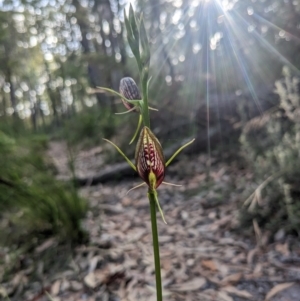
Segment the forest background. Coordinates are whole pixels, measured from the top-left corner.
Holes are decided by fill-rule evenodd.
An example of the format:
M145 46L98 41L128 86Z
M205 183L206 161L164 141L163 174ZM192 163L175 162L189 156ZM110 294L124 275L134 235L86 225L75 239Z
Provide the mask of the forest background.
M104 191L105 183L119 185L133 176L121 162L120 156L101 139L110 138L134 157L134 145L127 146L137 122L134 113L120 116L114 114L123 110L120 100L96 89L100 86L118 90L121 77L133 77L139 85L137 67L127 42L124 21L124 10L128 9L129 2L119 0L1 0L0 5L0 257L0 293L17 301L25 292L29 295L46 290L44 285L35 290L30 285L32 277L27 275L27 282L22 284L13 277L34 264L32 257L40 246L46 248L38 253L47 275L53 263L49 258L54 250L65 250L71 257L76 247L93 245L91 231L87 226L91 211L91 201L84 191L89 187ZM159 112L152 112L153 130L162 143L167 154L187 139L195 137L196 141L183 157L184 162L171 172L171 177L188 182L194 174L203 175L186 194L187 200L206 191L214 191L214 168L220 165L235 167L229 171L234 181L212 199L215 206L226 204L229 194L238 193L238 201L231 205L237 210L237 227L241 236L259 239L268 233L268 244L279 238L285 239L298 237L300 224L300 91L300 2L289 0L167 0L139 0L132 3L137 13L143 14L151 48L150 83L150 102ZM202 168L187 169L196 161ZM243 172L243 181L237 183L240 178L236 171ZM104 211L106 207L99 201L97 206Z

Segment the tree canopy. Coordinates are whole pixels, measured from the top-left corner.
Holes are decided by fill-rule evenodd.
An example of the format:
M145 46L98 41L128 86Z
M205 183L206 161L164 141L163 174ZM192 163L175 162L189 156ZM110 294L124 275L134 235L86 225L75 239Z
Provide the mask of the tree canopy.
M98 105L104 112L114 104L104 94L94 93L92 89L98 86L109 86L117 90L121 76L137 73L125 36L123 9L127 9L129 1L113 0L87 0L15 1L5 0L0 5L0 111L1 119L6 120L11 118L23 120L24 124L36 130L50 124L57 125L64 116L70 116L88 107ZM153 75L152 85L157 85L156 94L152 96L159 99L164 96L163 89L167 84L181 89L187 104L198 105L207 93L213 91L220 93L236 92L242 89L248 89L255 100L257 90L264 85L270 86L280 76L283 65L288 65L293 72L299 73L300 59L299 51L300 43L300 4L296 1L285 1L191 0L187 1L173 0L168 1L154 0L148 1L140 0L133 3L145 20L153 54L151 64Z

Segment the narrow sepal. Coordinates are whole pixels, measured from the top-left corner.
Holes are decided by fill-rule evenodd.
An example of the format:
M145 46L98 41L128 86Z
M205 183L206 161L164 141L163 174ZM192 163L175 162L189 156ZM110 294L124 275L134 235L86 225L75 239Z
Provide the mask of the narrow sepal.
M193 139L187 143L179 148L172 156L167 162L166 165L166 168L180 152L185 148L191 144L196 140L194 139Z
M118 115L126 114L133 111L139 111L139 109L141 106L142 100L140 99L128 99L123 95L111 89L103 87L97 87L98 90L95 91L106 92L108 92L112 94L121 98L122 102L128 110L128 111L123 112L119 113L114 113ZM126 103L127 105L124 104ZM155 108L154 110L156 110Z
M120 153L127 162L133 169L134 170L136 171L136 167L134 165L130 160L122 151L118 146L111 141L107 139L103 138L103 140L107 141L109 143L114 146L116 150Z
M171 183L163 181L162 184L169 186L180 187L182 187L182 185Z
M103 87L98 87L96 88L100 90L99 91L109 92L110 93L121 98L123 100L130 103L135 105L139 105L141 102L141 100L140 99L132 100L128 99L121 94L111 89Z
M132 188L126 192L126 195L131 191L143 186L147 184L144 182Z
M124 112L114 113L117 115L122 115L127 114L136 110L136 107L132 107L132 108Z

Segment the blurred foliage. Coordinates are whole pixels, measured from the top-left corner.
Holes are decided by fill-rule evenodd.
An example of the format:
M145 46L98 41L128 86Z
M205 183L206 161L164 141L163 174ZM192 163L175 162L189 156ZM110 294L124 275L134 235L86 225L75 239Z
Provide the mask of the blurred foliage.
M120 124L120 119L114 114L110 108L103 109L95 107L89 108L79 114L74 115L69 118L64 120L57 133L55 133L53 137L65 140L72 146L78 146L82 148L86 148L101 144L103 142L101 138L109 138L116 134L116 129Z
M85 234L81 227L81 221L87 210L87 205L85 201L78 196L77 192L71 184L58 182L53 176L54 168L45 158L45 153L48 143L48 138L45 136L40 136L12 138L0 131L0 164L1 168L0 183L0 216L6 220L10 220L9 225L1 233L2 239L7 239L9 243L27 241L30 235L34 234L42 238L54 235L65 241L78 243L86 239Z
M280 103L278 107L264 114L264 116L255 118L246 125L241 136L241 141L243 148L245 157L254 171L256 181L259 185L255 192L249 197L247 207L242 210L242 219L246 224L255 218L260 224L272 231L276 231L283 228L287 231L296 231L299 235L300 223L300 188L299 184L300 180L300 79L291 75L288 68L284 68L285 78L276 82L276 92L280 98Z
M50 125L54 125L53 132L69 117L81 112L89 111L91 106L99 106L104 112L110 108L110 102L102 95L89 93L89 87L106 86L117 90L121 77L131 75L134 79L137 69L128 47L124 32L123 11L129 1L110 0L106 1L52 1L52 3L5 0L0 5L0 116L19 118L29 128L40 130ZM143 13L152 48L151 69L154 85L152 96L158 103L164 102L165 86L174 93L170 98L179 113L184 106L184 118L190 118L189 113L205 103L207 94L212 93L224 94L242 90L250 90L255 100L255 90L263 85L270 85L278 78L283 64L287 64L295 70L299 69L299 26L300 4L296 1L283 1L275 0L253 1L199 1L189 0L185 1L139 0L136 4L136 9Z

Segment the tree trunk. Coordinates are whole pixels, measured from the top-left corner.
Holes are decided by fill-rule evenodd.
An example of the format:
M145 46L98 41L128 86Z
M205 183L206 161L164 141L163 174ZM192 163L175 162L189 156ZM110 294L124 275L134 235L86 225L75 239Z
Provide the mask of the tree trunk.
M30 119L31 117L32 126L35 133L37 130L37 108L36 104L33 100L31 94L30 96L30 92L28 92L28 95L31 106L31 114Z
M46 126L44 113L41 109L41 100L39 96L37 96L37 105L38 115L41 116L43 129L45 129Z
M46 60L44 60L45 68L48 77L48 81L46 82L47 92L50 99L53 113L54 118L54 122L55 126L58 126L59 124L57 105L56 97L54 92L51 87L52 78L51 73L49 69L49 66Z
M6 74L6 82L8 82L10 86L10 97L11 105L13 109L13 117L15 118L17 117L16 106L16 98L14 84L12 78L12 76L11 71L9 67L7 67Z
M87 35L89 31L89 27L85 20L87 17L87 13L83 7L81 5L78 0L73 0L72 2L76 9L75 17L77 18L78 25L80 29L82 38L81 40L81 44L83 49L83 53L88 57L88 56L91 52L90 46L89 42L87 38ZM87 59L88 65L88 75L90 83L93 88L95 88L103 83L103 78L100 73L96 65L90 61L90 58ZM98 102L101 106L108 103L105 94L101 93L96 93L97 100Z
M4 92L0 95L2 96L1 99L1 109L2 113L1 115L5 117L6 117L6 100Z

